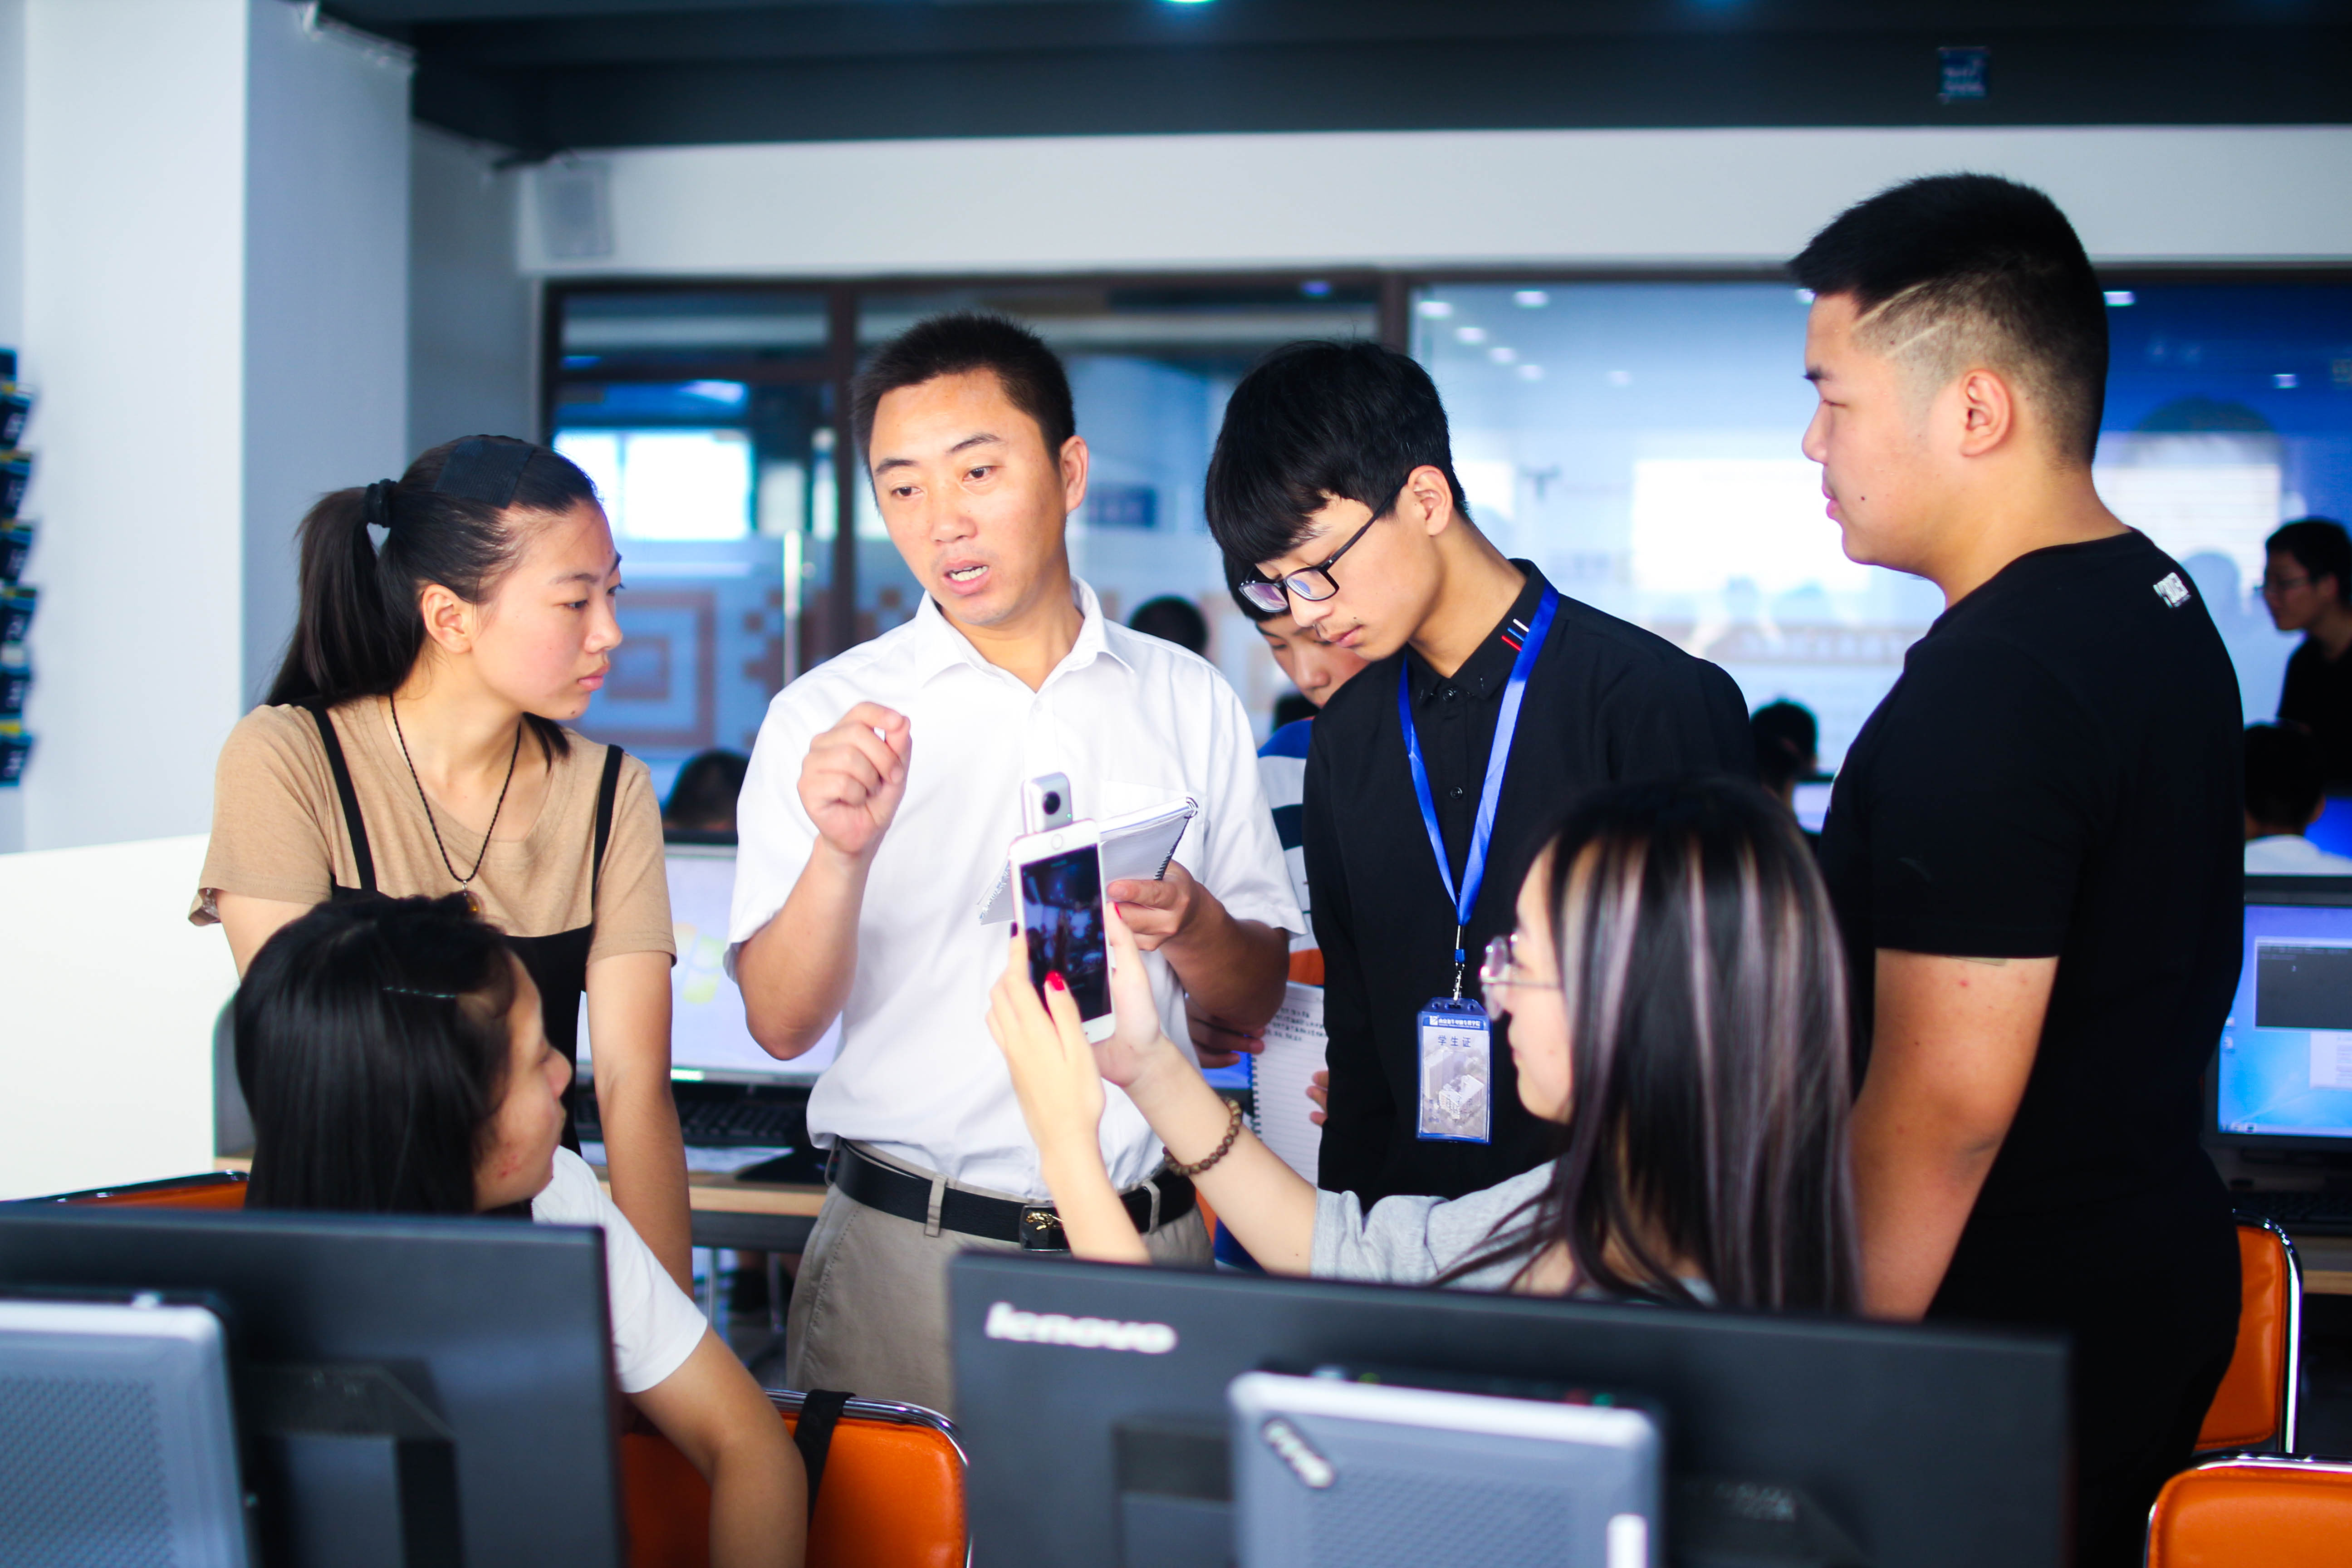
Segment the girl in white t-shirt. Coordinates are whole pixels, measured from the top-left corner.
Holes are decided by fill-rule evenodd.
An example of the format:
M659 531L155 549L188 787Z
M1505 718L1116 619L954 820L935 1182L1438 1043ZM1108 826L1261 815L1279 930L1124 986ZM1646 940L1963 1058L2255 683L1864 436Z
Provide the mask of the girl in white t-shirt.
M254 958L235 1003L237 1068L257 1131L247 1207L446 1215L504 1213L548 1224L599 1225L604 1228L616 1373L621 1388L711 1484L711 1562L722 1568L792 1568L803 1561L806 1510L804 1469L784 1427L756 1383L667 1274L579 1155L560 1147L571 1065L546 1039L536 985L499 936L455 895L436 899L361 899L323 903L276 932Z

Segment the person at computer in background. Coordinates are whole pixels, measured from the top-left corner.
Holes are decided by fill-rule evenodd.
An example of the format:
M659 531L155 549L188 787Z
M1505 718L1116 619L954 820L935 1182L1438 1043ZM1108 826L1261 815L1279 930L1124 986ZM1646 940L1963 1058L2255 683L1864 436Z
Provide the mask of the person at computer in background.
M613 1192L675 1279L689 1282L689 1223L682 1141L670 1089L670 969L675 950L657 805L645 764L565 727L586 710L622 638L612 603L621 585L620 557L590 479L559 453L508 437L475 437L428 449L400 478L325 495L302 521L297 625L266 701L236 724L218 758L211 837L191 921L222 924L240 972L271 933L318 903L373 890L398 895L467 891L534 973L551 1041L573 1058L583 991L594 1050L596 1097Z
M1148 600L1136 610L1128 622L1130 629L1173 644L1205 658L1209 650L1209 626L1200 609L1191 600L1174 595L1162 595Z
M697 753L683 764L663 805L662 821L666 831L730 834L735 831L739 798L749 766L749 758L739 752L715 748Z
M364 898L322 904L277 931L254 957L235 999L236 1068L257 1130L247 1208L425 1215L502 1214L545 1224L602 1226L616 1374L622 1393L684 1453L711 1486L710 1560L719 1568L789 1568L803 1562L807 1507L802 1458L762 1391L653 1254L578 1154L559 1145L572 1064L547 1041L536 984L505 940L454 894L435 898Z
M1317 1191L1257 1141L1158 1026L1124 927L1112 926L1115 1033L1090 1047L1059 975L1050 976L1042 1005L1019 943L991 996L990 1028L1005 1056L1076 1255L1106 1261L1150 1261L1116 1205L1097 1143L1106 1079L1126 1091L1261 1265L1276 1273L1767 1310L1857 1310L1862 1295L1847 1163L1849 1037L1839 931L1811 857L1787 815L1752 786L1720 778L1604 786L1581 797L1518 885L1513 929L1489 945L1480 984L1492 1006L1511 1017L1516 1094L1550 1134L1554 1157L1497 1184L1454 1199Z
M2279 721L2304 728L2315 740L2326 794L2352 794L2352 659L2346 657L2352 649L2352 542L2342 524L2327 518L2308 517L2284 525L2265 540L2266 565L2261 586L2265 605L2279 631L2302 631L2305 636L2288 660L2277 711Z
M2076 1393L2078 1563L2137 1564L2148 1509L2165 1477L2183 1464L2236 1342L2239 1258L2227 1194L2200 1143L2203 1079L2238 982L2242 940L2240 693L2228 654L2186 573L2101 503L2091 470L2105 384L2107 327L2100 283L2067 219L2040 191L1990 175L1913 180L1856 205L1822 229L1791 267L1813 295L1803 363L1821 401L1805 437L1849 558L1927 578L1948 604L1854 742L1836 780L1821 849L1823 873L1844 925L1867 1063L1854 1115L1854 1163L1869 1306L1881 1316L2014 1322L2071 1334Z
M1797 784L1812 778L1818 772L1818 725L1812 714L1801 705L1782 698L1759 708L1749 717L1759 780L1764 789L1795 813L1794 790Z
M780 1059L800 1056L841 1019L841 1053L812 1091L809 1126L832 1152L830 1187L799 1273L788 1323L788 1379L951 1409L945 1268L959 1249L1021 1247L1023 1209L1049 1198L1003 1065L981 1025L1004 928L975 919L1021 826L1020 785L1043 773L1067 774L1076 816L1101 817L1190 795L1201 804L1162 881L1114 880L1103 890L1138 933L1168 1026L1181 1033L1187 996L1210 1015L1254 1029L1279 1007L1297 913L1258 777L1245 711L1213 665L1172 645L1106 622L1093 590L1071 575L1064 530L1085 494L1088 461L1061 363L1032 332L995 317L930 318L877 353L857 380L852 418L885 525L926 594L911 621L803 675L771 704L742 798L731 936L751 1035ZM1210 1247L1188 1184L1163 1175L1163 1153L1147 1123L1122 1101L1106 1123L1106 1149L1158 1256L1206 1262Z
M2352 859L2319 848L2304 835L2325 809L2322 773L2312 738L2291 725L2255 724L2244 731L2244 871L2259 875L2352 876Z
M1419 1018L1434 1000L1449 1000L1487 939L1507 926L1512 891L1556 811L1582 791L1611 782L1696 772L1753 776L1744 699L1726 673L1649 633L1556 593L1531 562L1508 560L1474 525L1452 463L1445 413L1428 374L1406 354L1370 342L1297 343L1276 351L1243 379L1228 402L1203 491L1207 521L1224 554L1257 568L1244 593L1375 666L1338 691L1317 719L1305 773L1304 848L1324 965L1329 1103L1321 1146L1321 1184L1373 1201L1393 1193L1462 1196L1528 1170L1549 1156L1550 1130L1521 1108L1502 1030L1490 1035L1490 1142L1422 1139ZM1484 779L1500 788L1488 843L1477 843ZM1507 692L1520 690L1515 737L1496 738ZM1399 711L1402 689L1426 773L1418 775ZM1483 889L1463 886L1473 864L1484 865Z

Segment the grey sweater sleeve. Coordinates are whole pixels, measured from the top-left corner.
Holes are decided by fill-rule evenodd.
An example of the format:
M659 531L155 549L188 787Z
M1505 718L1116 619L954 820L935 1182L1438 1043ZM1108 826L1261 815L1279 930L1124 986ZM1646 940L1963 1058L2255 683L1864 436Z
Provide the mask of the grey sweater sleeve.
M1313 1277L1405 1284L1429 1284L1461 1261L1487 1249L1495 1240L1517 1229L1527 1217L1518 1211L1541 1194L1553 1176L1549 1163L1493 1187L1454 1200L1402 1195L1382 1199L1367 1215L1353 1193L1319 1192L1309 1268ZM1506 1288L1524 1259L1517 1255L1448 1283L1465 1288L1494 1290Z

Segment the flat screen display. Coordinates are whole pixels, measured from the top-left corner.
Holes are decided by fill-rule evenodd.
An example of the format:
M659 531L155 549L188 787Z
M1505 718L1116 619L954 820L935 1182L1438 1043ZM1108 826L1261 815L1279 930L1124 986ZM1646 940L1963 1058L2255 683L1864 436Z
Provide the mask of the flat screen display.
M771 1057L749 1033L742 994L725 968L735 862L732 847L672 845L665 858L677 957L672 969L672 1069L674 1077L756 1082L811 1083L835 1058L841 1042L838 1020L813 1049L788 1063ZM593 1049L583 998L580 1040L583 1078Z
M2352 907L2248 902L2245 910L2245 952L2236 995L2220 1042L2216 1079L2217 1130L2226 1134L2352 1140Z

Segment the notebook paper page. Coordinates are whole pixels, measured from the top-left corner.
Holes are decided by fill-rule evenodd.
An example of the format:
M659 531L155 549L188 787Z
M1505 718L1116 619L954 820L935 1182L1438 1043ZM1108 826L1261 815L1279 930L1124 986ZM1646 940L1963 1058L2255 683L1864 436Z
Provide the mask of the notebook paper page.
M1268 1148L1312 1184L1317 1181L1322 1128L1309 1120L1316 1108L1307 1095L1312 1075L1326 1067L1326 1037L1323 1023L1323 993L1319 987L1292 983L1286 985L1283 1004L1263 1032L1265 1050L1251 1058L1255 1110L1252 1128Z

